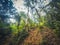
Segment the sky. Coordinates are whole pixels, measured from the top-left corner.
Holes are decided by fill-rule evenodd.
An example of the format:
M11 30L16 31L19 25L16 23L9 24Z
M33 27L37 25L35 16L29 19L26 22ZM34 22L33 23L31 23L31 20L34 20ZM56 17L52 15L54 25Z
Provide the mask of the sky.
M28 12L28 10L24 5L24 1L22 0L12 0L14 4L14 6L17 10L18 12L22 11L26 13ZM51 0L48 0L44 1L45 2L41 5L47 5L50 1ZM39 13L43 16L46 15L43 11ZM33 19L33 17L29 11L29 17ZM43 1L44 0L42 0L42 1ZM36 5L36 7L37 7L37 6Z
M22 4L24 3L23 0L16 0L18 1L14 0L13 1L15 8L17 8L18 12L20 11L24 11L27 12L27 8L24 8L26 7Z
M24 1L22 0L16 0L18 1L14 0L13 1L14 5L18 12L22 11L26 13L27 15L28 10L24 5ZM31 19L32 16L30 12L29 11L29 16Z
M26 13L27 13L27 9L24 5L24 1L22 0L13 0L14 5L18 12L23 11ZM40 5L47 5L50 1L51 0L46 0L46 2L45 0L43 4ZM42 15L46 14L44 13L45 14L40 14ZM43 1L44 0L42 0L42 1ZM37 6L36 5L36 7L37 7ZM31 15L31 14L30 13L30 15Z

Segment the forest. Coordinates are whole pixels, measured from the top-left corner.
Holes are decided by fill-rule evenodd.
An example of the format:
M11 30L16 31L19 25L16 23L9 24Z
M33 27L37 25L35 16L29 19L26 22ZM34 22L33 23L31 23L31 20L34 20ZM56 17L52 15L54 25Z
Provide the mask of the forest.
M0 0L0 45L60 45L60 0Z

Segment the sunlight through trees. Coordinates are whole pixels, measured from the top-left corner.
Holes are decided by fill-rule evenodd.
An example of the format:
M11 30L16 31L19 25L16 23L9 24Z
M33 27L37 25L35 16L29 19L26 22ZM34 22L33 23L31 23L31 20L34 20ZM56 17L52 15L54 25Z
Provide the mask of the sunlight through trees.
M0 0L0 45L60 45L60 0Z

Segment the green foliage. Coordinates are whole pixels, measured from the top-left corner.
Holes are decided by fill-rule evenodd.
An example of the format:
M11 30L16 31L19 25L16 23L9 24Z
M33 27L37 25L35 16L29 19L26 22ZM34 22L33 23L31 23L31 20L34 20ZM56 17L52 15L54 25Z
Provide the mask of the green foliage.
M20 13L21 17L26 19L27 17L27 15L25 14L26 13L21 11Z
M24 28L25 24L24 20L21 20L19 28L21 30Z
M60 37L60 21L56 21L54 25L55 27L54 32L58 35L56 36Z
M38 27L40 29L41 26L41 29L43 29L43 27L46 27L47 26L47 28L44 29L45 31L46 29L48 30L47 28L51 28L53 32L54 31L56 33L57 37L60 37L60 1L59 0L53 0L49 3L49 5L46 6L44 5L42 5L44 3L44 1L41 2L41 0L39 0L39 3L38 0L25 0L25 3L26 3L25 5L26 5L26 7L29 7L29 11L32 11L32 16L33 18L32 19L29 17L30 16L30 14L25 14L25 12L22 11L19 14L15 15L17 13L13 11L11 11L12 13L11 14L14 12L14 14L15 16L14 17L16 19L16 23L14 23L12 24L12 23L10 23L8 24L8 21L7 22L3 22L6 21L6 17L8 20L9 18L7 18L7 16L4 15L4 16L0 15L0 29L2 29L0 30L0 33L4 34L4 35L10 32L12 35L11 37L13 37L12 41L14 44L13 45L15 44L15 45L17 45L17 43L20 41L21 42L26 38L26 36L28 36L28 31L27 30L30 30L30 28L32 28L33 29L34 28L34 29ZM43 11L43 13L45 12L46 14L45 16L41 16L40 12ZM42 45L44 45L46 43L46 41L43 41L43 44ZM6 14L7 12L5 11L5 13L2 13L2 14ZM11 3L12 7L11 8L13 8L13 5ZM27 19L27 24L26 24L26 19ZM27 27L27 29L24 28ZM36 3L37 5L35 5ZM3 7L4 8L5 5ZM38 7L36 8L36 6ZM15 8L14 8L15 11ZM10 6L9 7L10 8ZM47 7L47 6L49 6ZM10 12L9 13L10 14ZM29 12L29 13L31 13ZM35 13L33 14L33 13ZM9 25L9 24L11 24ZM42 32L42 30L41 31ZM2 0L1 0L2 1ZM6 1L5 2L6 2ZM12 2L11 2L12 3ZM2 4L2 3L1 3ZM7 5L7 4L6 4ZM1 9L0 9L1 10ZM6 10L6 9L5 9ZM10 10L9 10L10 11ZM1 12L1 11L0 11ZM2 11L3 12L3 11ZM37 13L37 14L36 14ZM37 20L37 21L36 21ZM26 26L27 25L27 26ZM33 28L32 28L33 27ZM29 29L28 28L29 28ZM3 30L3 31L2 31ZM13 36L14 35L14 36ZM15 44L16 43L16 44Z
M12 33L13 34L17 34L18 32L18 30L16 24L10 24L10 26L12 30L11 29Z
M19 33L15 35L12 41L12 44L15 45L19 45L17 44L23 42L23 40L28 36L28 32L24 29L22 29Z

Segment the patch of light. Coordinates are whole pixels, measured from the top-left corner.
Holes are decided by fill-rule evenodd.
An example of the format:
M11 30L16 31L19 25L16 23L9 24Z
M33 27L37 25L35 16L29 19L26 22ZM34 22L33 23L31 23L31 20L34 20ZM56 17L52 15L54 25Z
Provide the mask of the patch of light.
M45 16L47 14L43 11L41 12L40 13L41 16Z
M45 1L44 2L45 5L49 4L49 0L47 0Z
M18 1L13 0L14 5L18 12L22 11L26 13L27 13L27 8L22 4L24 3L23 0L16 0Z
M50 0L45 0L43 4L46 5L50 3L52 1Z
M16 23L16 20L12 18L10 18L6 20L8 24L9 23Z
M10 22L13 23L17 22L16 21L15 19L11 19L10 17Z

